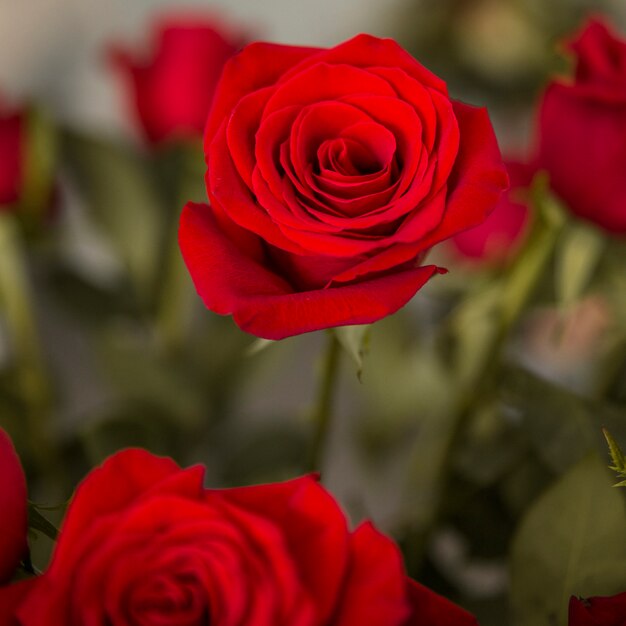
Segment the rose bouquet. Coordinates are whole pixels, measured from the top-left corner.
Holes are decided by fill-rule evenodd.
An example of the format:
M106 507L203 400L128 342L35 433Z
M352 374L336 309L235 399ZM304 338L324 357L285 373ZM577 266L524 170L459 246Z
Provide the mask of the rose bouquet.
M404 20L412 35L404 44L364 33L323 48L257 41L257 27L197 11L161 16L141 41L114 37L98 50L124 114L116 135L88 130L39 98L3 99L0 124L0 626L574 626L626 625L626 455L626 44L617 15L589 16L564 7L547 20L516 3L477 1Z

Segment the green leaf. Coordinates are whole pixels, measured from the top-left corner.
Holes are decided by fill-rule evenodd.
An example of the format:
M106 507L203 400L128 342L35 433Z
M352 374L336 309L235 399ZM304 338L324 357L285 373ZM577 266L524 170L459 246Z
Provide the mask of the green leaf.
M53 540L56 541L59 531L51 522L40 513L37 506L33 503L29 503L28 508L28 522L29 528L33 529L43 534Z
M360 382L362 376L363 366L363 361L368 349L369 338L371 325L354 325L335 328L334 331L338 340L343 348L353 361L357 369L357 376Z
M565 626L567 622L567 609L570 596L610 595L626 589L626 512L621 494L612 488L610 478L600 459L594 455L585 458L564 475L538 499L522 521L513 542L511 558L511 598L515 626Z
M541 378L530 372L518 367L507 367L502 370L501 387L502 398L507 406L519 415L521 425L529 439L530 443L541 459L553 472L562 473L592 451L602 454L607 446L601 434L602 427L606 427L621 436L626 434L626 424L623 418L623 412L618 408L603 402L579 396L571 391Z
M618 473L620 478L626 478L626 458L615 440L606 428L604 428L603 433L608 445L610 454L613 464L610 468L611 469ZM621 487L626 486L626 481L619 482L614 486Z
M145 304L156 284L165 219L165 210L148 174L146 165L125 146L67 133L64 138L64 148L80 188L86 198L91 215L109 239L123 262L137 294Z
M580 223L574 223L564 230L559 242L556 257L555 280L555 288L558 302L566 309L573 304L582 296L589 284L597 267L605 248L605 239L596 229Z
M262 338L258 338L250 345L246 351L246 355L250 357L255 355L263 351L272 345L276 343L276 341Z

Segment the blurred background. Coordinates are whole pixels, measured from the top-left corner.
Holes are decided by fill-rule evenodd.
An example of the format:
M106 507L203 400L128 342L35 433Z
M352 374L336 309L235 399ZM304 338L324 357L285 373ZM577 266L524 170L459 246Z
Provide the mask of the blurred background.
M28 471L33 501L61 507L48 513L57 522L75 484L92 467L121 446L140 445L188 464L206 462L212 487L288 478L305 471L324 333L316 333L265 346L202 307L170 241L184 201L204 198L202 156L198 145L149 150L130 108L125 85L110 63L110 46L120 45L149 53L152 22L159 16L186 13L214 16L244 40L262 39L299 45L332 46L360 32L393 38L448 82L452 97L488 107L505 157L525 158L533 143L534 105L549 77L571 68L558 45L564 34L577 30L590 12L604 14L618 27L626 28L626 4L621 0L321 0L233 0L181 2L162 0L0 0L0 91L3 103L34 106L54 137L56 218L35 234L4 233L3 246L20 262L17 313L0 308L0 422L12 435ZM624 359L625 296L623 247L609 241L610 259L598 271L603 278L582 285L564 310L547 279L504 345L496 387L474 411L452 463L446 459L449 421L458 401L450 372L471 368L501 268L473 266L448 247L434 252L434 259L454 271L425 288L405 310L371 328L360 381L353 360L344 355L333 424L322 464L324 483L337 495L355 521L367 516L401 542L410 574L475 611L485 626L503 626L510 611L510 551L524 513L544 490L592 449L605 453L600 428L608 425L617 437L626 437ZM51 545L41 536L33 545L36 565L44 567ZM441 471L451 464L453 475L442 496ZM15 341L19 321L27 320L25 345Z

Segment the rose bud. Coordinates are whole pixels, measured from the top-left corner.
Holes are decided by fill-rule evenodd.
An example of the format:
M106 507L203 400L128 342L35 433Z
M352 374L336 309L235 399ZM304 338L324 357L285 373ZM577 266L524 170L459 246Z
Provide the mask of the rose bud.
M206 180L211 206L189 204L182 213L179 236L182 253L198 291L208 308L220 314L232 314L239 327L259 337L275 339L328 327L375 322L401 308L440 268L421 264L428 250L435 244L484 221L509 183L487 112L449 99L446 85L393 41L360 35L331 49L318 49L259 43L250 45L226 64L206 127L205 150L208 166Z
M7 210L19 201L23 185L24 153L23 147L24 143L23 139L24 117L22 111L9 109L4 106L0 106L0 162L2 166L0 170L0 211Z
M539 128L538 165L549 173L551 186L574 214L618 235L626 235L626 105L626 41L620 39L602 22L593 20L569 46L576 56L576 74L573 81L555 81L547 87L540 107Z
M626 623L626 592L610 597L598 597L586 599L571 598L569 606L569 617L568 626L624 626Z
M18 457L10 439L4 430L0 429L0 534L0 583L4 583L11 579L27 550L27 491L25 477Z
M225 62L240 48L240 42L215 21L200 17L182 17L170 16L162 19L154 28L152 50L148 57L116 46L112 52L112 60L127 80L129 99L132 103L136 118L148 142L155 145L168 140L201 137L217 83Z
M517 253L526 233L530 216L527 204L520 200L522 193L531 183L534 173L534 168L524 163L509 161L506 165L510 181L510 190L502 195L496 207L483 224L463 232L453 238L451 242L458 255L463 259L473 263L501 265L512 259Z
M81 626L89 624L160 626L404 626L476 626L474 618L460 608L406 577L398 548L368 522L351 532L345 516L331 495L312 477L259 486L218 490L203 488L204 470L199 465L182 471L171 459L157 457L140 450L127 450L114 455L85 479L71 502L49 569L25 590L0 589L0 612L21 626Z

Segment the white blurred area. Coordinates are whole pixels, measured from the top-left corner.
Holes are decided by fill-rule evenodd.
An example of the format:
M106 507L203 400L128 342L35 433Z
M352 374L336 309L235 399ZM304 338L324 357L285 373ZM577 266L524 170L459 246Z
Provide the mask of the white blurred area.
M47 106L56 117L78 127L121 134L130 131L119 85L106 63L105 52L108 42L124 41L139 47L147 42L148 25L156 14L192 9L218 15L228 24L241 28L255 38L305 45L333 45L359 32L368 32L380 36L395 35L396 22L408 0L237 0L105 0L0 0L0 99L12 101L34 98Z

